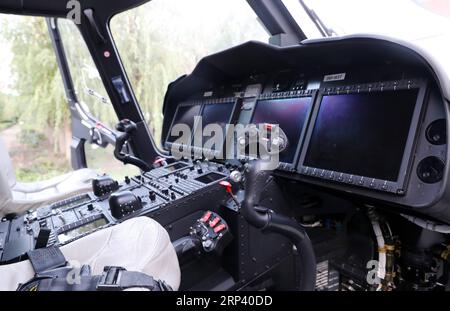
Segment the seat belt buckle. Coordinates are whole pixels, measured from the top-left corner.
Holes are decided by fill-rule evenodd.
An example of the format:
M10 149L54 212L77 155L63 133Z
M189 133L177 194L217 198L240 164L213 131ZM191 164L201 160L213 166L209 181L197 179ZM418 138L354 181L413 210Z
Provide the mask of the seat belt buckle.
M169 285L164 281L160 280L156 282L159 287L160 291L173 291L173 290L170 285Z
M120 280L122 271L126 271L126 269L122 267L108 266L106 266L102 275L97 285L97 290L104 291L118 291L122 289L120 285Z

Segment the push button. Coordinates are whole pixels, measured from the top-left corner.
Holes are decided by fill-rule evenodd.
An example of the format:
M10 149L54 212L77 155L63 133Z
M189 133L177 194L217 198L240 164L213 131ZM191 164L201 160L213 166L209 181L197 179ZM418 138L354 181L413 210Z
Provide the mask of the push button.
M156 195L155 191L150 191L149 193L149 197L151 201L155 201L156 199Z
M214 228L214 232L217 233L218 233L222 231L226 228L225 224L222 224L218 225L218 226Z
M208 221L212 214L209 210L208 212L205 213L201 219L202 222L206 223Z
M219 223L220 219L219 217L215 217L209 224L210 227L213 228Z

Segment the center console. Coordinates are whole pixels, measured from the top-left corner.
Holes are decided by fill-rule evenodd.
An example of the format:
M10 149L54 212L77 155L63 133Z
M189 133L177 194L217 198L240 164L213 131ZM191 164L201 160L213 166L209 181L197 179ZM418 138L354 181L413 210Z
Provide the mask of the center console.
M186 162L180 161L172 164L160 167L143 174L133 177L125 177L124 181L120 183L106 176L101 177L93 182L93 192L83 194L31 211L24 215L10 219L3 219L0 223L0 263L7 263L21 260L28 250L53 245L64 245L103 228L122 222L130 218L140 216L147 216L153 218L166 227L173 241L189 232L190 226L200 217L204 210L210 210L214 211L222 199L226 199L226 194L218 183L227 178L231 172L226 166L218 163L207 162Z

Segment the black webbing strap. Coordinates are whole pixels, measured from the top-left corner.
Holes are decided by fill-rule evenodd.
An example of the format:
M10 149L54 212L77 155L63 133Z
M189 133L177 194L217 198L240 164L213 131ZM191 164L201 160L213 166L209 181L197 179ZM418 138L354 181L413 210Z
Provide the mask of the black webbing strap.
M30 261L36 274L39 274L45 271L52 270L61 267L66 266L67 263L65 258L60 249L52 245L51 247L36 249L28 252L27 254Z
M23 284L20 284L17 290L20 291L120 291L132 288L144 288L153 291L170 291L173 289L164 282L155 280L151 277L141 272L126 271L123 267L105 267L102 275L93 276L89 266L85 265L78 269L67 266L54 268L36 273L34 278ZM53 260L53 264L48 266L54 267L56 260Z
M172 290L169 285L162 281L157 281L152 277L140 272L127 271L123 268L119 267L105 267L104 272L97 285L97 290L110 291L118 291L127 289L132 288L145 288L151 291L161 291Z

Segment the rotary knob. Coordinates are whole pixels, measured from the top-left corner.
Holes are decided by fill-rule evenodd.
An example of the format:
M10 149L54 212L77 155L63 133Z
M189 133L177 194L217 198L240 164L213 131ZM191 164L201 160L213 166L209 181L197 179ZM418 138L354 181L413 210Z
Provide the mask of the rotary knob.
M442 160L436 157L428 157L422 160L419 164L417 168L417 174L420 180L424 182L429 184L436 183L442 180L445 166Z
M155 201L156 199L156 195L155 191L150 191L149 193L149 197L151 201Z

